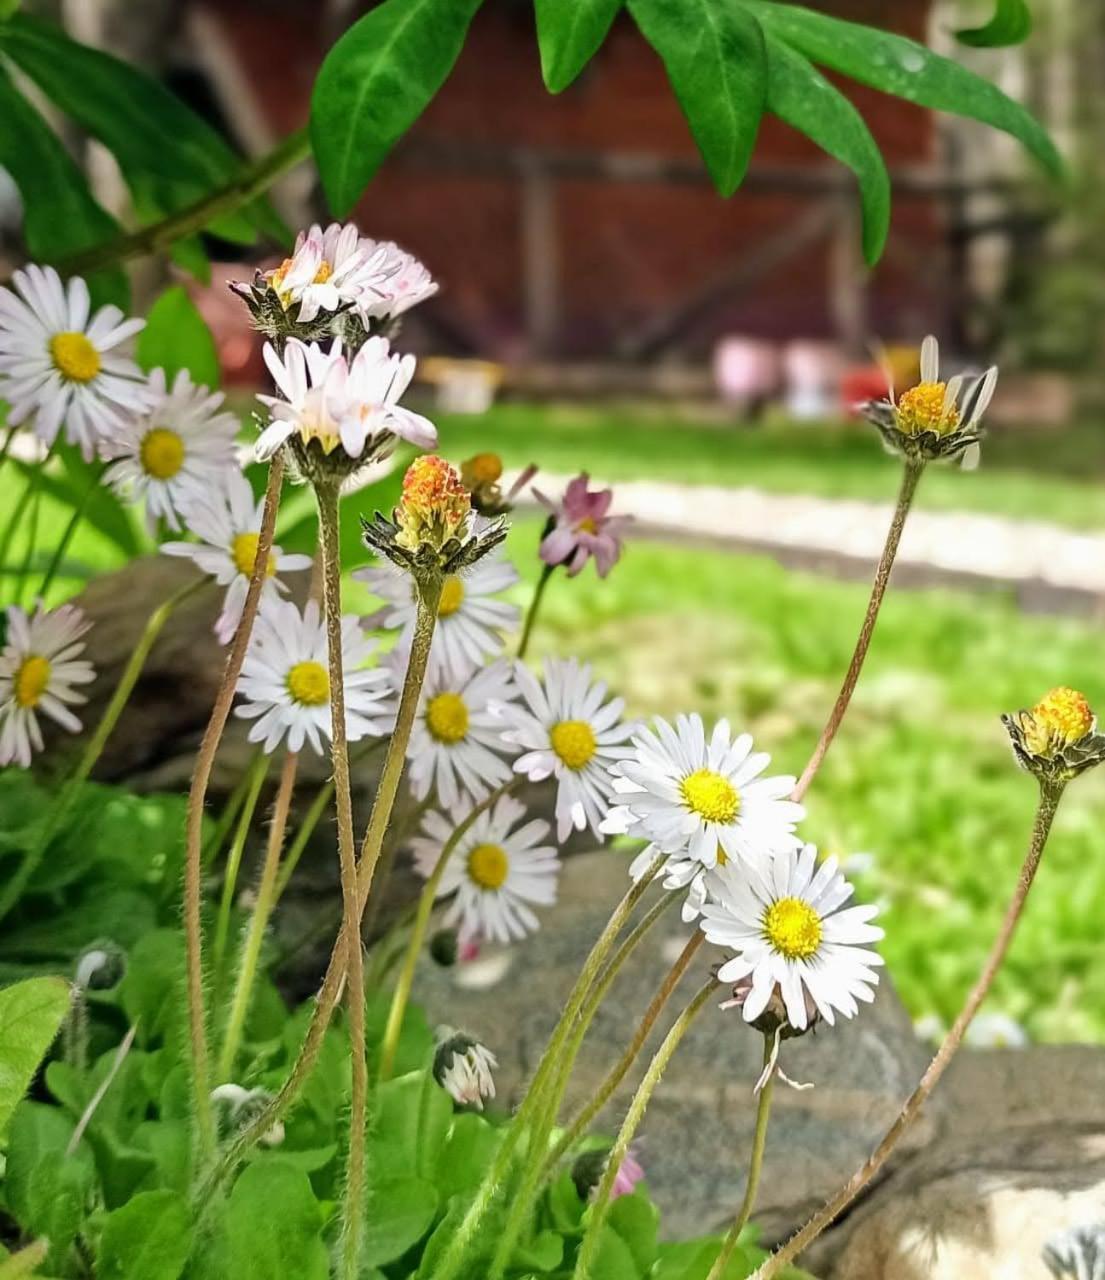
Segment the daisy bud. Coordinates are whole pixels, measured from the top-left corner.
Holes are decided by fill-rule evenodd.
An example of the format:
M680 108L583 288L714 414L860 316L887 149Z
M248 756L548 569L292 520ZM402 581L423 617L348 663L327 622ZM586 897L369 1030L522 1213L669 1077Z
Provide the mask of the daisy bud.
M113 941L98 942L85 950L78 958L75 970L74 984L82 990L107 990L117 985L124 975L126 967L126 955Z
M783 1040L799 1037L814 1029L821 1020L821 1016L808 991L803 991L806 1013L806 1025L797 1028L789 1021L780 988L776 985L772 990L763 1012L746 1024L763 1035L776 1036ZM752 991L752 977L739 979L732 987L732 996L718 1007L723 1010L744 1009L745 1003Z
M1084 694L1069 688L1059 687L1050 691L1033 708L1002 716L1002 720L1009 734L1017 762L1043 783L1064 783L1105 759L1105 736L1098 733L1096 719Z
M273 1095L269 1091L259 1088L248 1090L235 1083L228 1083L217 1087L210 1093L211 1100L215 1103L220 1120L228 1130L237 1132L248 1128L272 1100ZM259 1139L263 1145L271 1147L280 1145L286 1136L283 1122L278 1121Z
M440 930L433 935L430 941L429 949L431 957L441 968L452 968L457 962L459 954L459 944L457 934L455 929L448 928Z
M570 1174L580 1199L586 1202L594 1195L606 1171L611 1154L610 1150L592 1150L581 1154L573 1163ZM611 1200L633 1193L638 1183L644 1179L645 1174L631 1147L626 1153L615 1175L610 1194Z
M439 1042L432 1068L435 1081L460 1105L472 1106L482 1111L484 1098L495 1098L495 1086L492 1072L498 1062L491 1052L471 1037L448 1028L439 1028Z

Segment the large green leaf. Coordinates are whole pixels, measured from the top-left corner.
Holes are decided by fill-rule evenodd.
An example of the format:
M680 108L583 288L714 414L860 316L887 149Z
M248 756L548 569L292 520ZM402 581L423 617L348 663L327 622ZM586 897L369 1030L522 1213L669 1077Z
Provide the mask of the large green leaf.
M845 21L814 10L765 0L741 0L742 5L761 20L765 31L778 38L811 61L830 68L861 83L928 108L977 119L1014 136L1055 176L1063 174L1063 162L1044 129L1027 110L1004 94L1001 90L967 69L912 40L860 24Z
M371 1266L383 1266L399 1258L425 1235L433 1222L438 1206L438 1193L432 1183L416 1178L399 1178L381 1182L373 1189L366 1218L362 1263Z
M982 26L957 30L956 37L962 44L978 47L1001 47L1022 43L1032 31L1033 22L1031 13L1025 0L997 0L996 9L991 19Z
M534 0L543 79L550 92L559 93L573 82L600 47L625 0Z
M272 1280L276 1277L294 1277L298 1280L326 1280L329 1274L328 1254L321 1237L322 1213L306 1174L276 1160L250 1164L238 1179L230 1196L227 1218L228 1266L226 1273L238 1280Z
M111 492L101 486L95 474L103 464L85 462L73 446L62 445L58 450L61 460L62 472L43 470L39 464L28 463L21 459L8 458L27 480L39 471L37 483L43 494L73 508L83 505L82 519L102 534L121 551L129 556L138 554L140 541L128 514ZM90 496L87 489L95 485Z
M97 1280L177 1280L184 1268L190 1249L190 1216L187 1202L183 1196L168 1190L153 1190L138 1194L106 1217L97 1257Z
M186 368L195 383L214 389L220 384L220 366L214 339L207 325L185 289L178 285L165 289L148 313L146 326L137 339L137 360L146 372L161 366L170 385L177 372Z
M385 0L348 29L329 52L319 72L312 95L310 129L312 145L330 207L337 216L345 216L353 206L393 145L420 115L446 79L462 47L471 20L481 0Z
M753 15L730 0L629 0L629 9L642 32L663 60L673 87L717 190L725 197L733 193L745 176L766 102L768 78L763 31Z
M70 998L68 984L61 978L42 977L30 979L0 991L0 1138L5 1134L12 1113L26 1091L35 1072L56 1036L69 1010Z
M891 202L890 181L882 155L858 111L815 67L778 38L768 35L767 44L769 71L768 109L786 123L812 139L818 146L854 171L859 183L863 213L863 239L865 256L870 264L877 261L883 250L888 232Z
M53 131L16 88L0 62L0 166L8 170L21 193L24 206L24 236L30 255L41 262L55 261L111 237L119 230L117 222L97 203L85 179ZM119 269L90 276L88 282L96 305L112 302L126 309L129 303L129 288L125 274Z

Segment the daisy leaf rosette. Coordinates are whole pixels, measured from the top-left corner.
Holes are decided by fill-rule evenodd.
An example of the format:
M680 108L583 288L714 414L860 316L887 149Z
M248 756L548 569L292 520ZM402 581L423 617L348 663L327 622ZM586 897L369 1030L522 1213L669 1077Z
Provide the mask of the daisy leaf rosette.
M447 926L456 926L461 946L483 940L507 944L539 929L539 919L533 908L553 906L556 901L560 864L556 849L546 842L550 825L542 819L526 819L526 807L512 796L502 796L492 807L480 814L456 845L442 874L437 897L453 899L442 920ZM424 817L420 833L411 843L416 872L428 880L456 827L454 819L440 812L432 811Z
M837 1012L850 1019L858 1013L859 1004L872 1002L883 957L866 946L881 939L885 931L871 922L878 912L874 905L845 906L855 890L839 871L835 856L818 864L816 847L809 845L779 854L762 869L731 866L717 870L710 902L703 904L700 928L710 942L736 954L717 970L721 982L738 984L751 980L740 1001L745 1022L757 1025L777 993L790 1028L801 1032L819 1018L833 1026Z
M302 613L290 602L271 599L263 603L256 620L237 690L242 700L235 710L237 717L254 721L247 736L270 754L284 741L289 751L299 752L306 742L321 756L331 735L332 721L326 628L317 601L308 601ZM356 615L342 615L342 655L347 737L350 743L389 732L394 722L393 682L386 666L364 667L377 648L375 639L365 634Z
M255 501L250 484L239 471L226 475L224 485L206 491L183 504L185 526L198 542L171 541L161 544L161 553L192 560L196 567L227 589L222 610L215 624L215 634L221 644L229 644L240 622L258 548L264 501ZM288 591L279 574L310 569L313 562L309 555L285 554L277 544L269 550L261 598L263 602L273 602Z
M81 722L69 707L88 701L74 686L88 684L96 677L92 663L79 657L86 647L83 640L91 625L81 610L70 604L47 611L39 600L30 615L16 604L6 610L6 640L0 652L0 766L17 765L29 768L33 753L43 749L44 743L38 717L43 714L72 734L81 731Z
M423 686L408 749L408 776L412 792L419 801L433 794L443 808L456 813L465 803L478 803L513 776L510 764L502 757L516 754L516 748L503 741L499 707L514 700L517 694L510 663L500 660L479 669L460 681L451 681L442 668L427 676ZM400 653L392 659L397 669L406 662Z
M478 666L502 653L505 633L515 630L521 611L509 602L495 598L519 582L518 573L500 553L493 553L459 573L444 576L429 661L431 670L442 668L449 679L461 680ZM383 627L400 629L399 647L409 651L418 615L417 588L410 575L389 563L353 571L353 578L366 584L375 595L388 602L378 616Z
M144 327L144 319L126 318L119 308L108 304L92 314L88 286L82 278L73 276L65 286L55 269L32 264L12 275L14 290L0 287L0 381L9 409L7 421L13 428L33 419L33 431L45 446L52 446L64 427L64 439L79 448L86 462L94 459L104 442L126 427L132 415L143 413L150 400L144 375L129 353L130 340Z
M962 460L964 467L970 469L977 465L984 430L982 420L995 392L998 376L997 366L992 366L982 374L957 374L945 381L940 380L938 341L931 335L924 339L921 350L921 382L896 399L892 382L887 400L869 402L863 406L863 414L879 431L887 450L914 461Z
M776 853L792 851L802 845L794 827L806 815L803 807L788 798L797 780L791 775L761 776L771 761L768 753L752 752L753 738L747 733L732 737L728 720L719 720L708 740L699 714L677 716L674 726L658 717L652 729L642 729L632 740L633 756L614 765L615 786L624 803L612 810L602 825L603 832L632 835L653 842L663 854L682 854L707 868L736 859L758 867Z
M164 369L155 368L148 377L150 406L144 414L130 418L100 450L109 463L103 479L124 502L144 501L147 525L153 531L161 519L174 531L181 531L183 511L192 503L203 500L223 488L237 471L235 441L240 423L235 415L221 410L224 394L194 383L188 370L179 370L169 386Z
M1084 695L1075 689L1059 687L1052 690L1033 707L1001 716L1020 767L1033 773L1043 785L1061 785L1105 760L1105 736L1098 732L1097 719Z
M546 659L541 682L520 662L514 664L514 677L523 701L493 707L503 726L502 739L523 752L514 762L514 771L537 783L551 777L557 782L556 813L558 841L563 842L573 830L590 830L601 840L601 824L611 808L616 793L611 767L633 755L628 742L638 726L623 722L624 698L607 699L607 684L593 679L591 666L573 659Z

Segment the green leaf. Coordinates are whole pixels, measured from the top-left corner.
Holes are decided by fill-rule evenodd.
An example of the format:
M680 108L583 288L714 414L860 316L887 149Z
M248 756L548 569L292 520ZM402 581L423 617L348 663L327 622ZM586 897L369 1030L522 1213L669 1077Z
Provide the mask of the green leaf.
M0 1138L4 1135L13 1112L26 1091L36 1070L57 1035L70 1007L69 985L63 979L44 977L28 980L0 991Z
M228 1266L225 1273L239 1280L269 1280L286 1276L302 1280L326 1280L329 1274L328 1253L321 1237L322 1213L306 1174L276 1159L248 1164L231 1191L225 1222Z
M398 1259L420 1240L432 1226L438 1205L438 1194L433 1184L417 1178L401 1178L382 1182L373 1189L366 1218L362 1261L365 1265L382 1266Z
M878 260L884 248L889 227L891 200L890 181L882 155L861 116L852 103L803 57L778 38L768 34L766 43L769 69L768 109L786 123L815 142L822 149L850 168L858 178L863 214L863 240L865 257L871 265Z
M135 946L128 960L127 971L119 987L120 1002L130 1022L139 1024L139 1038L144 1042L168 1032L175 1026L180 1027L183 1019L182 998L184 987L184 936L176 930L161 929L145 935Z
M532 1239L516 1248L511 1259L511 1265L516 1268L523 1268L540 1272L548 1272L559 1266L563 1260L564 1248L564 1238L554 1231L546 1229L540 1232Z
M638 1268L631 1249L607 1223L602 1228L599 1239L599 1243L592 1266L591 1274L604 1280L640 1280L641 1273Z
M97 1257L97 1280L179 1280L190 1251L190 1216L186 1199L169 1189L142 1192L106 1217Z
M501 1141L501 1132L481 1116L470 1112L455 1115L441 1158L435 1163L433 1174L443 1201L447 1201L457 1194L474 1192L479 1185L492 1160Z
M560 93L573 82L600 47L625 0L534 0L543 78L550 93Z
M913 40L805 8L763 0L741 0L745 8L758 17L767 33L775 36L813 62L828 67L865 85L929 108L976 119L1008 133L1017 138L1053 176L1061 177L1064 163L1044 129L1027 110L984 79Z
M1025 0L997 0L995 12L987 23L980 27L960 29L956 33L956 38L963 44L975 47L1001 47L1019 44L1026 40L1032 31L1033 21L1031 13Z
M0 165L8 170L21 193L24 209L23 233L31 257L42 262L56 261L111 237L120 230L115 220L94 198L86 180L54 132L16 88L4 68L0 64L0 118L5 122L0 131ZM125 309L129 304L129 286L123 270L117 269L89 276L88 282L95 305L111 302Z
M391 148L420 115L446 79L462 47L468 26L481 0L385 0L349 28L329 51L316 79L311 102L310 137L328 202L336 217L346 216Z
M134 526L127 511L109 490L103 487L96 477L103 464L84 461L75 447L63 444L57 450L64 475L11 456L8 460L28 479L37 472L39 485L43 493L70 507L81 506L90 485L94 485L91 498L84 504L83 519L126 555L138 555L140 545Z
M747 170L766 103L768 77L763 32L752 13L730 0L628 0L629 9L644 35L663 60L674 90L716 187L723 196L730 196L740 184Z
M378 1087L372 1098L372 1125L369 1137L370 1165L379 1169L388 1177L421 1175L432 1170L444 1145L453 1111L452 1100L431 1078L429 1071L419 1071L386 1082Z
M620 1196L611 1205L608 1217L608 1224L621 1238L630 1250L638 1267L643 1274L648 1274L657 1256L657 1235L659 1215L658 1210L644 1194L639 1191L634 1194Z
M21 1280L34 1274L48 1254L48 1243L44 1241L36 1241L4 1259L0 1264L0 1280Z
M165 290L150 309L146 325L137 339L137 361L147 373L155 367L163 367L169 385L181 369L187 369L195 383L215 390L220 384L220 367L214 339L199 311L183 287L178 285Z

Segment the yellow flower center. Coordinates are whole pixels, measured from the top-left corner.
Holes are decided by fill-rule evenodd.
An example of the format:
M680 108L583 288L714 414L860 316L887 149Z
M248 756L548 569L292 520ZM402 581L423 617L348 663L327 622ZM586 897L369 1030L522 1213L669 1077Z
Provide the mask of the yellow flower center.
M438 618L449 617L459 609L464 599L465 592L462 580L457 575L448 575L444 581L438 607Z
M550 743L554 752L567 767L574 770L580 770L591 760L597 749L596 737L589 723L578 720L567 720L555 724L550 731Z
M1093 729L1094 717L1088 702L1083 694L1071 688L1057 687L1049 692L1031 711L1025 740L1029 750L1038 755L1048 754L1055 748L1069 745L1086 736Z
M326 283L333 273L333 266L327 261L323 259L313 279L312 283L317 284Z
M470 879L482 889L493 890L500 888L506 881L509 869L509 859L504 849L498 845L488 844L481 844L472 849L468 857L467 869Z
M56 369L66 380L84 384L94 379L100 371L101 363L99 352L88 338L81 332L61 332L50 338L49 347L50 357Z
M897 424L900 430L910 435L928 431L941 436L949 434L958 427L960 419L958 408L952 404L945 413L946 382L924 382L906 391L899 400L896 411Z
M500 457L492 452L485 452L473 456L462 463L461 472L463 482L471 489L495 484L502 477L503 465Z
M256 558L259 539L259 534L255 532L244 532L235 536L230 549L232 558L238 571L247 577L252 575ZM276 556L270 551L266 564L265 577L273 577L276 571Z
M577 525L577 531L587 533L593 535L597 533L597 526L596 522L592 517L588 516L580 520Z
M426 722L428 730L433 738L439 742L451 745L461 741L467 734L469 722L469 713L463 698L457 693L445 692L436 695L428 701L426 712Z
M15 700L18 706L25 708L32 708L36 706L46 689L50 678L51 664L46 658L38 655L31 655L24 660L16 672L13 683Z
M726 824L733 821L740 809L740 795L728 780L713 770L701 769L684 778L680 784L680 789L684 802L690 810L708 822Z
M304 706L317 706L325 704L329 700L330 688L328 671L320 663L308 660L295 664L288 673L286 681L287 688L294 701Z
M765 913L762 926L764 937L777 952L789 959L807 959L816 953L822 938L822 922L816 910L806 901L792 896L774 901Z
M157 427L147 432L141 442L139 449L140 461L146 473L153 478L159 480L169 480L178 473L183 464L185 456L184 442L178 434L169 428Z

